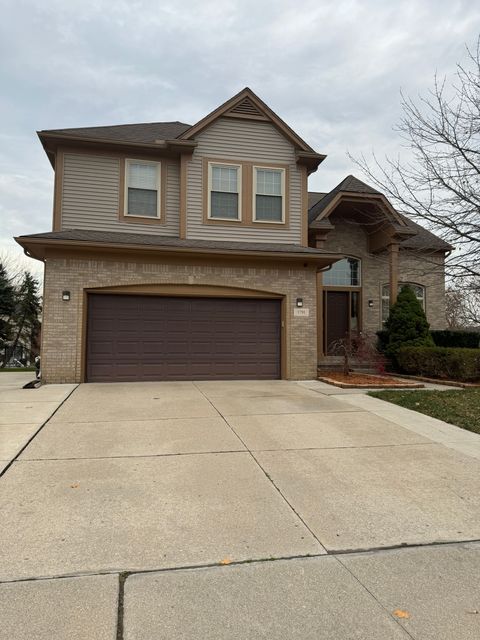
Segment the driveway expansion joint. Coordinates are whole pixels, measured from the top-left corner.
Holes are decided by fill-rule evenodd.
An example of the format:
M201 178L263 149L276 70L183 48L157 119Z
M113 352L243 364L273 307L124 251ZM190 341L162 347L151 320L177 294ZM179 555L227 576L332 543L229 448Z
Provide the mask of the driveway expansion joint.
M125 582L129 574L127 572L123 572L119 574L119 587L118 594L117 615L117 619L116 640L123 640L124 636L124 590Z
M111 569L44 576L31 577L6 580L0 580L0 585L71 579L78 579L97 576L118 575L122 589L124 584L129 577L139 575L146 575L154 573L163 573L210 569L223 569L227 570L231 567L262 564L283 561L283 562L314 559L319 560L330 558L340 560L344 556L380 555L392 551L406 551L418 549L431 549L445 547L461 547L467 544L480 544L480 539L461 539L463 540L441 541L425 543L404 544L380 547L344 550L331 550L326 553L298 554L286 556L255 558L240 560L233 560L227 564L221 561L217 562L164 567L156 567L148 569Z
M338 556L360 554L368 554L386 551L409 549L430 548L452 545L460 545L472 543L480 543L480 538L468 538L470 539L450 540L440 540L428 542L408 543L402 543L390 545L352 549L332 549L328 551L328 555Z
M0 473L0 479L27 448L30 444L44 428L48 423L51 419L72 395L75 392L79 385L77 384L59 404L49 417L45 420L10 461L3 469Z
M433 442L417 442L394 444L396 443L368 445L321 446L313 447L287 447L275 449L263 448L250 449L246 448L225 450L194 451L152 454L132 454L101 456L84 456L48 458L23 458L11 461L18 463L43 462L55 462L83 460L137 459L148 458L161 458L183 456L212 455L235 454L240 453L245 454L249 454L253 457L253 453L261 453L319 451L373 449L398 448L404 447L431 446L442 446L441 443L437 443ZM225 421L230 429L237 435L232 427Z
M290 509L309 532L313 538L325 552L326 550L324 546L310 527L289 501L260 463L246 443L238 434L229 422L227 418L222 414L220 412L207 396L201 391L195 383L197 388L208 401L229 428L241 442L256 464L268 480Z
M392 613L375 595L350 569L341 559L337 558L337 561L352 577L369 595L384 611L388 616L407 636L413 640L417 640L400 622Z

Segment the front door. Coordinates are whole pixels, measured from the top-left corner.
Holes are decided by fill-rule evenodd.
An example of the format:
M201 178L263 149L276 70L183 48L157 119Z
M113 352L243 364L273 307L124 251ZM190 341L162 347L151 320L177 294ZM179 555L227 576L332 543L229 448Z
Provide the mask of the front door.
M359 324L359 292L347 290L324 290L324 346L326 355L332 355L335 342L345 338L349 332L357 331L360 329Z

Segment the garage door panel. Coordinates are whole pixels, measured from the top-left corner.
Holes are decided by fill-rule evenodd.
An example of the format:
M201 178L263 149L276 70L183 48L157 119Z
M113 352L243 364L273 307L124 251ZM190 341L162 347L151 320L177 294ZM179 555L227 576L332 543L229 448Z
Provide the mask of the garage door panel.
M142 380L225 379L280 378L280 301L270 299L192 298L93 294L89 296L87 338L87 379L92 382Z

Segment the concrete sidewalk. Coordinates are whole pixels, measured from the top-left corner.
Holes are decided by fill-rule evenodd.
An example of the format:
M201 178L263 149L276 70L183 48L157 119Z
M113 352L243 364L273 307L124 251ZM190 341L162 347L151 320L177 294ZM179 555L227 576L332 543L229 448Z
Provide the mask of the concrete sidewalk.
M23 385L35 379L35 372L12 372L6 371L0 373L0 474L44 423L51 417L54 412L76 387L76 385L54 385L44 386L37 389L22 389Z
M480 567L480 483L477 435L353 391L341 391L318 382L233 382L94 384L24 391L5 389L4 403L23 402L22 413L12 413L39 426L40 410L50 403L50 419L0 479L0 507L3 517L0 546L0 606L6 622L0 626L0 638L101 638L133 640L159 638L284 638L464 640L480 638L480 595L477 578Z

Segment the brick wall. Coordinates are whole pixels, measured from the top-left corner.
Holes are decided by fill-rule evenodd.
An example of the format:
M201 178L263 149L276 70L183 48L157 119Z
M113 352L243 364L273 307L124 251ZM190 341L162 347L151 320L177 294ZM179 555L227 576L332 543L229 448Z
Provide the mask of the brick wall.
M233 266L225 264L163 264L120 260L88 259L81 257L53 257L47 259L45 273L45 291L42 338L42 370L46 383L81 382L82 343L84 314L84 289L115 286L168 284L211 285L255 289L284 295L286 299L287 316L286 329L286 361L287 377L291 379L310 379L316 376L316 299L315 268L293 265L277 266L255 263ZM309 309L309 317L295 317L293 313L297 296L303 298L304 308ZM69 290L71 295L70 302L61 301L63 290Z
M329 221L336 227L328 233L325 243L322 248L329 251L360 258L362 262L362 304L363 330L369 332L377 332L381 327L381 290L383 285L389 283L389 257L386 251L379 254L370 254L367 249L367 237L361 226L334 214ZM426 290L426 314L432 329L445 329L445 294L444 255L437 253L420 253L407 250L401 250L399 256L399 282L414 282L424 286ZM373 300L373 307L368 306L368 300Z

